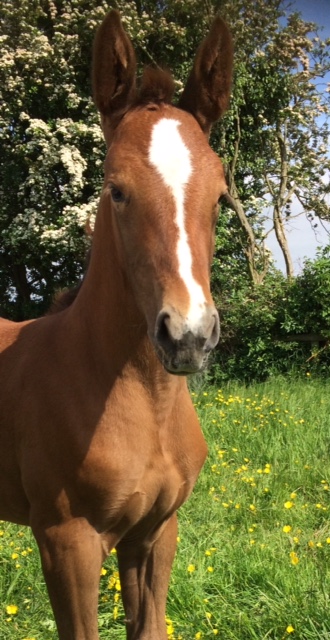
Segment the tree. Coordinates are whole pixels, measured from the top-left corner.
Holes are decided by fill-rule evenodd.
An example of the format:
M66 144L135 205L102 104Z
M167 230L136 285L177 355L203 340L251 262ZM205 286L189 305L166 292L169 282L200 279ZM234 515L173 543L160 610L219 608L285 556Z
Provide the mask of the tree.
M285 233L285 222L290 215L294 198L298 198L306 214L325 217L329 217L329 209L324 198L330 189L325 179L330 169L328 150L330 105L328 93L318 84L330 68L330 40L323 42L315 32L315 38L308 35L316 29L316 25L304 22L297 13L289 15L285 27L280 21L282 14L281 3L275 1L265 2L261 0L255 3L248 3L242 14L243 25L237 35L237 61L237 74L230 116L232 120L226 131L226 140L229 144L228 165L229 191L245 237L245 251L252 282L258 283L262 280L268 268L268 256L264 249L264 233L255 233L253 220L259 220L265 207L272 207L274 229L285 260L287 275L292 278L293 268ZM244 46L240 39L243 34L249 43L253 42L253 46ZM256 15L264 17L257 30L255 23Z
M71 2L60 15L54 2L31 3L27 0L8 2L1 2L1 32L2 57L0 69L1 98L0 103L0 142L1 202L0 209L1 245L0 249L1 297L4 313L9 306L14 306L16 319L39 312L48 302L54 288L75 280L80 273L86 245L83 229L88 217L95 208L97 190L100 183L100 168L103 158L103 144L100 129L88 91L89 80L88 67L81 61L86 52L89 33L81 30L77 8Z

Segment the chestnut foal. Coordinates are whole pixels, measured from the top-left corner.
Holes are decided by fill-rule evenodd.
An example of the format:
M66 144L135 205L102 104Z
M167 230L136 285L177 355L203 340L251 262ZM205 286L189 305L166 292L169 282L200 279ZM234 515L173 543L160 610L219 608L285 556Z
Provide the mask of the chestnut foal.
M206 447L187 388L185 375L200 370L219 336L219 321L208 286L218 199L227 190L221 162L207 144L210 127L226 109L230 93L232 58L231 39L226 25L218 17L198 51L188 82L177 107L170 104L173 82L162 70L146 69L138 91L135 85L135 55L115 10L106 16L96 35L93 68L94 95L108 148L105 166L105 178L98 211L89 266L81 287L66 308L40 319L19 323L0 320L0 519L31 526L38 545L60 640L98 640L97 611L101 564L113 546L117 551L128 640L166 640L165 603L177 536L176 511L190 494L206 455Z

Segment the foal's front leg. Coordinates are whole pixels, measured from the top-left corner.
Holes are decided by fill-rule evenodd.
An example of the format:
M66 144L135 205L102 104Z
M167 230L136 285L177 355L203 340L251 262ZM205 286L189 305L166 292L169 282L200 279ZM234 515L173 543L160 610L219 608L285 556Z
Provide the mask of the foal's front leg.
M159 537L154 540L136 541L132 539L126 543L124 539L117 547L117 551L123 601L126 617L127 640L167 640L167 635L165 618L166 600L171 569L175 553L177 534L177 519L174 513L171 518L163 525Z
M90 524L83 518L76 518L58 525L42 528L32 523L32 528L39 547L44 574L58 630L59 640L99 640L97 618L100 572L104 556L100 536Z

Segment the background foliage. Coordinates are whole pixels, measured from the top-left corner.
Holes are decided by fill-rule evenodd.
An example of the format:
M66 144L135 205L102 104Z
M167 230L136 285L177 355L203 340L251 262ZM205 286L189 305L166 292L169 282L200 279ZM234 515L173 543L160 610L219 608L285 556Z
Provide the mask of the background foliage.
M252 380L263 380L272 375L283 374L304 375L311 372L328 378L330 362L330 261L329 248L319 251L315 260L306 260L301 274L291 279L285 278L283 274L276 271L268 273L262 284L253 287L246 277L245 273L234 275L232 280L226 280L226 274L222 270L220 286L217 290L216 299L220 314L222 331L220 341L214 356L208 375L219 383L225 380L236 379L248 382Z

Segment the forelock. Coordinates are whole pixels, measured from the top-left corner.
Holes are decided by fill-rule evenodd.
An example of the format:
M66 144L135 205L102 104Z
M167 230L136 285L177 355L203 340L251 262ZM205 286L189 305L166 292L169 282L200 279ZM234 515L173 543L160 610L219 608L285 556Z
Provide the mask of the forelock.
M138 104L157 103L155 104L163 103L170 104L173 97L175 86L173 78L169 72L159 67L154 67L150 66L145 68L141 80L140 88L139 89L137 99Z

